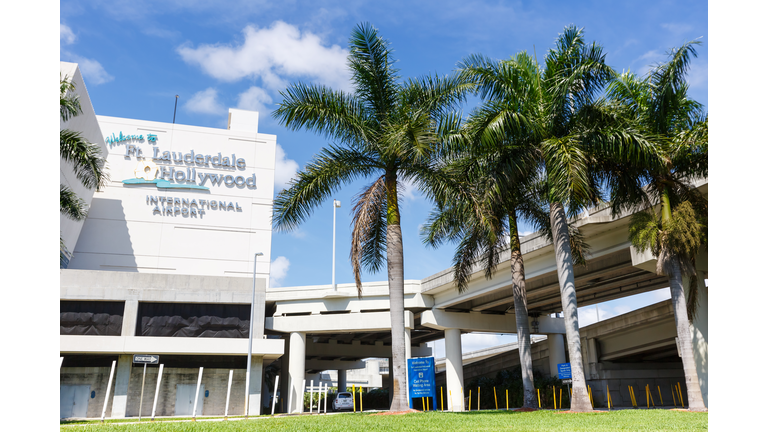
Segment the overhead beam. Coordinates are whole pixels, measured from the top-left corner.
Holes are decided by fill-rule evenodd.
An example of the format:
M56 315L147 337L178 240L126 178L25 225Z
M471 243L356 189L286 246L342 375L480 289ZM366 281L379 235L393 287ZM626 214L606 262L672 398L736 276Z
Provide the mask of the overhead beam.
M283 332L301 332L313 334L334 333L354 333L363 332L367 333L374 332L391 331L391 318L389 312L372 312L370 313L357 313L322 315L276 316L266 318L265 329ZM412 311L405 311L405 328L411 330L414 326L414 320Z
M436 330L457 329L473 332L508 333L513 334L517 332L514 314L485 314L474 312L465 313L449 312L438 309L422 311L422 325ZM538 330L535 334L565 334L564 318L538 317ZM529 325L534 320L529 317Z
M307 360L304 367L308 370L318 370L322 371L327 370L339 370L362 369L366 368L366 363L363 361L352 361L330 360Z
M374 345L363 345L358 341L354 341L350 344L340 344L333 340L328 343L316 343L309 340L307 343L305 356L315 356L327 358L352 358L356 359L369 358L391 358L392 354L392 349L391 345L383 345L383 343L377 343ZM417 346L412 346L412 357L427 357L432 356L432 348L424 344Z

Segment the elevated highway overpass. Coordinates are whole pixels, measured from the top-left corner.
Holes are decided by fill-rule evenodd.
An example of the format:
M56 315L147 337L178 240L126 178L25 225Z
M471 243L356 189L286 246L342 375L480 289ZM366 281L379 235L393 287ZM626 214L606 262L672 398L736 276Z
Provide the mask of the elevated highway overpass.
M291 390L298 395L301 379L307 370L307 362L322 361L352 362L371 357L391 358L391 336L387 282L364 283L360 299L354 284L339 284L335 292L331 285L269 289L266 295L266 334L286 337L288 354L283 356L281 370L290 372L290 379L281 379L283 396ZM459 388L464 386L461 364L461 332L516 333L508 250L502 256L496 272L489 280L480 266L474 269L469 285L463 293L458 293L451 268L419 280L405 280L406 357L428 356L432 354L426 342L445 338L447 362L446 367L448 386L457 399L451 406L460 407ZM629 242L628 231L631 212L612 217L606 204L575 217L570 223L579 228L590 248L587 265L575 267L577 303L581 307L668 287L668 279L655 273L656 260L649 252L639 253ZM563 319L551 316L562 311L553 244L538 231L520 239L525 267L530 326L533 334L547 335L550 370L556 370L555 364L566 362ZM707 275L707 258L705 250L697 260L701 295L700 314L691 325L700 381L706 404L707 300L705 282ZM702 179L695 184L706 197L708 189L708 180ZM343 363L339 363L339 382L344 383ZM585 357L585 376L590 377L589 364ZM301 410L300 406L292 406L291 411Z

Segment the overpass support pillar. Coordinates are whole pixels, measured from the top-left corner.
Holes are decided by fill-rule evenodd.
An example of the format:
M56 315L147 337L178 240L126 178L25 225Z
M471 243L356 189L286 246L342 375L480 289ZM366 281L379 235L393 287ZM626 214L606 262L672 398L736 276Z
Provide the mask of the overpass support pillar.
M337 382L338 392L345 392L347 387L346 370L341 369L337 371L337 375L338 377Z
M563 334L547 334L549 358L550 374L553 376L558 376L558 372L557 365L566 362L564 342Z
M445 329L446 368L446 380L448 393L447 398L450 398L448 408L455 412L464 411L463 395L462 392L464 384L461 341L461 333L460 329Z
M411 334L411 329L407 328L406 327L404 335L405 345L405 357L406 361L412 358Z
M288 412L288 396L291 390L290 383L290 343L288 338L285 345L285 351L281 359L281 366L279 383L280 389L280 401L278 404L278 412L282 412L284 413Z
M127 410L128 388L133 359L133 355L119 355L116 370L116 375L114 385L114 392L111 415L112 418L125 418Z
M301 385L305 378L306 334L298 332L290 333L289 342L289 366L288 370L290 383L289 382L290 392L287 399L289 401L288 413L303 413L303 399L304 389Z

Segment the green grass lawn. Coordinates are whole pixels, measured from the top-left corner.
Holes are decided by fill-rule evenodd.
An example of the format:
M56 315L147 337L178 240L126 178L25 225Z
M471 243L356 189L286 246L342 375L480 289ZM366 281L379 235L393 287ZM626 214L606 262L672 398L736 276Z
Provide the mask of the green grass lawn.
M501 430L518 431L703 431L708 429L708 414L665 410L620 410L608 413L578 414L566 414L549 411L528 412L496 411L484 411L464 413L449 413L433 412L402 415L375 415L355 413L323 416L298 416L231 421L161 422L134 424L109 423L104 425L93 423L85 425L61 425L61 431L123 431L231 431L250 430L367 432L381 430L426 431L456 432Z

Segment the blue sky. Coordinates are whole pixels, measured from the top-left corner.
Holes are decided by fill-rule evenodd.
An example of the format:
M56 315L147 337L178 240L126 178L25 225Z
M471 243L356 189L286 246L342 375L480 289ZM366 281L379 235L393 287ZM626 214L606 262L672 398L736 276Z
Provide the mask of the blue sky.
M280 100L279 90L297 80L344 89L350 89L345 62L348 36L359 22L371 22L391 44L402 77L450 73L461 58L478 53L501 60L524 50L542 60L563 28L571 24L584 28L587 40L602 44L612 68L645 73L650 65L665 60L668 49L697 38L702 41L689 75L691 97L708 106L708 16L706 3L695 1L612 2L608 1L506 2L462 1L417 2L245 1L75 1L60 2L60 60L79 62L95 111L101 115L168 122L172 121L175 95L179 95L177 123L225 128L228 107L260 110L260 132L277 135L278 153L276 180L279 189L329 141L310 133L289 131L275 122L268 114ZM357 182L337 191L297 232L272 234L273 287L324 284L331 282L331 235L334 197L343 203L337 214L337 283L354 282L349 259L351 201L366 182ZM407 189L401 207L406 279L421 279L449 267L454 246L450 245L437 250L424 247L418 233L432 206L418 191ZM649 293L638 298L609 302L601 312L601 319L658 301L665 293ZM381 273L364 275L364 281L386 280L386 267ZM582 310L582 326L594 321L594 311ZM474 105L474 100L463 109L467 113Z

